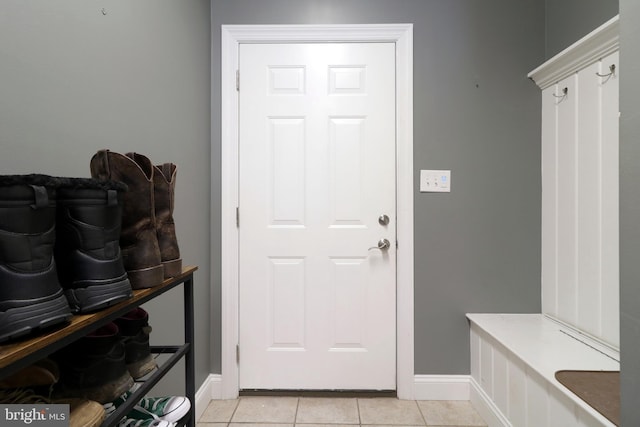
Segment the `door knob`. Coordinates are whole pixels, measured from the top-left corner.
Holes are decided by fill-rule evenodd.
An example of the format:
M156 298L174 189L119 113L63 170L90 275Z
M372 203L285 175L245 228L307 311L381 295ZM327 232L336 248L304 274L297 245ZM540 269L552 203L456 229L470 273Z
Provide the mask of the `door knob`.
M389 249L390 245L390 241L388 239L384 238L385 239L380 239L377 244L377 246L371 247L367 250L377 249L385 251Z
M388 225L390 220L388 215L384 214L382 215L380 215L378 219L379 224L384 226Z

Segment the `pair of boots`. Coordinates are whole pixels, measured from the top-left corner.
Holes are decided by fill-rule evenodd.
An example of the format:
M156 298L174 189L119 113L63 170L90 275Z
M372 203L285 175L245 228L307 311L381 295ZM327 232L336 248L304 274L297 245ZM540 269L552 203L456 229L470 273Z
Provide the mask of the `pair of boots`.
M127 188L121 183L78 178L61 178L34 174L0 176L0 342L27 334L32 331L68 321L72 312L86 312L100 309L132 296L131 286L122 262L119 243L122 202L122 192Z
M136 153L128 153L124 155L106 150L99 150L90 161L91 176L101 180L111 180L123 182L128 186L129 191L125 193L120 244L125 268L133 289L153 287L161 283L164 279L176 276L182 272L182 263L176 237L173 217L176 171L176 165L171 163L155 166L146 156Z
M60 367L60 381L54 394L64 397L86 398L104 404L113 401L132 388L135 379L141 378L157 367L157 363L150 353L149 336L151 329L148 323L148 313L143 309L138 307L123 316L85 336L52 355Z

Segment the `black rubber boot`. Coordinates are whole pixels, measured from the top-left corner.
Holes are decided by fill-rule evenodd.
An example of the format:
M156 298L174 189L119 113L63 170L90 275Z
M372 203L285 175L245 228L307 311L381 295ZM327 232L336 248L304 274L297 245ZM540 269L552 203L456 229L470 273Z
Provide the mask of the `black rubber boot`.
M120 317L114 321L119 326L120 333L124 340L126 355L126 362L128 370L134 379L139 379L157 367L157 363L152 357L149 344L149 336L151 329L148 323L148 313L143 309L139 307Z
M126 191L126 185L117 182L78 178L61 178L57 195L57 229L55 253L59 279L73 312L86 312L95 311L132 297L132 290L123 263L119 244L122 210L122 192Z
M125 349L117 325L113 323L109 323L53 354L52 358L57 362L60 368L60 380L55 391L55 397L67 397L84 398L102 403L111 402L131 388L134 382L127 369L125 362Z
M56 192L57 179L44 175L0 175L0 342L28 334L33 331L68 321L72 316L68 304L58 280L53 251L55 238Z

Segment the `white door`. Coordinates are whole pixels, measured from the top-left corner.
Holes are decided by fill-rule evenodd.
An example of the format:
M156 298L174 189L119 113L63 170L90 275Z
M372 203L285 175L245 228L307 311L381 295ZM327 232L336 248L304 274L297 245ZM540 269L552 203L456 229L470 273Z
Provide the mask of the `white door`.
M331 43L323 44L240 44L239 184L240 224L239 318L240 389L363 389L394 390L396 385L396 315L395 48L394 43ZM387 238L390 247L369 249ZM378 218L386 214L389 224Z

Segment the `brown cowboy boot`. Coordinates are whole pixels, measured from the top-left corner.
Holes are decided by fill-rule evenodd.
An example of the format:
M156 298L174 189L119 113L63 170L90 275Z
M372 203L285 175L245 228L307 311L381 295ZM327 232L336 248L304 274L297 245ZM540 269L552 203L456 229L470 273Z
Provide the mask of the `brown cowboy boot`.
M128 187L128 191L124 193L124 197L120 241L123 263L133 289L148 288L161 284L164 278L156 232L153 176L154 168L149 159L142 155L134 153L129 153L125 156L108 150L100 150L92 158L90 164L92 177L97 179L119 181L124 182Z
M173 277L181 273L182 269L182 262L177 241L173 216L174 204L175 183L177 168L175 164L169 163L165 163L162 165L155 166L154 175L155 208L157 236L165 278Z

